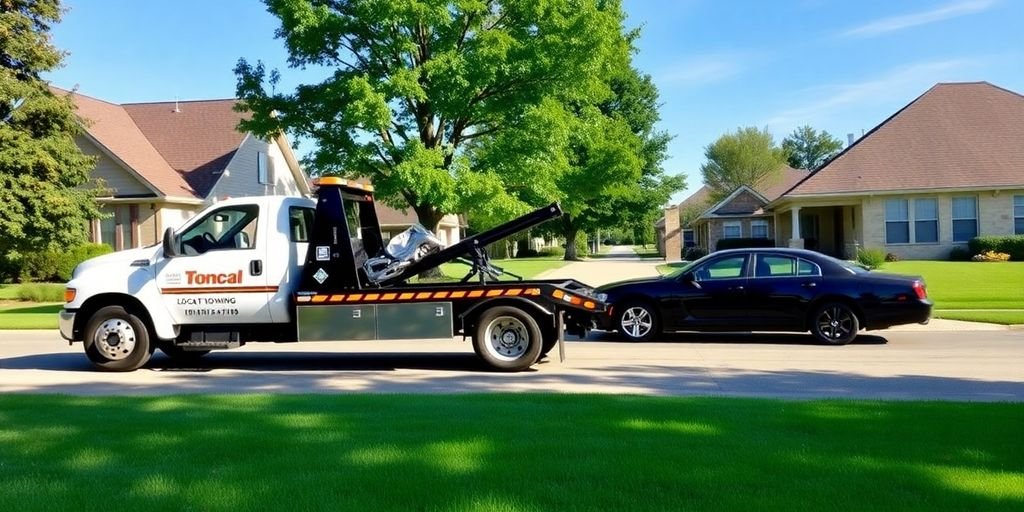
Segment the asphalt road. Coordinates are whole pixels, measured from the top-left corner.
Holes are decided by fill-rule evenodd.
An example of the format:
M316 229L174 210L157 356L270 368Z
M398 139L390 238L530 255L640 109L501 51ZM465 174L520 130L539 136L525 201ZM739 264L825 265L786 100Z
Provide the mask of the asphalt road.
M121 375L94 371L77 344L69 346L53 331L0 331L0 393L30 392L96 395L201 393L346 393L353 392L416 393L517 392L625 393L652 395L726 395L799 399L826 397L1008 401L1024 401L1024 330L941 332L887 331L860 335L853 345L842 347L816 346L809 335L752 334L680 335L664 338L662 342L637 345L619 342L607 334L566 343L567 361L546 360L530 371L512 374L490 372L478 361L467 341L305 343L301 344L252 344L236 350L211 353L194 367L178 366L158 352L145 369Z

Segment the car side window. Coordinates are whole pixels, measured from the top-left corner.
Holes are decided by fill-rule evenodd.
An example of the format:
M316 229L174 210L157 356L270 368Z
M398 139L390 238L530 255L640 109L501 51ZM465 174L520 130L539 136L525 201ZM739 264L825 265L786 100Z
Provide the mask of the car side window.
M816 264L807 260L800 259L798 265L798 275L803 276L821 276L821 271L820 267Z
M702 281L739 278L744 276L747 260L747 255L739 255L725 257L712 261L698 268L694 273L696 280Z
M190 227L180 236L181 244L180 252L184 255L197 255L216 250L252 249L255 245L258 214L259 208L255 205L237 205L218 209L211 212Z
M289 209L289 238L291 242L308 242L310 237L310 230L313 225L315 210L312 208L291 206Z
M754 277L787 277L796 276L798 271L798 259L793 257L765 254L757 254L755 261Z

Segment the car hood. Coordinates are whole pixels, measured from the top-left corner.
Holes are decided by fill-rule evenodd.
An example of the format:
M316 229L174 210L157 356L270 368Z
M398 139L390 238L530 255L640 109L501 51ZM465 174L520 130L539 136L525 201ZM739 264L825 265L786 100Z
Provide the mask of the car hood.
M639 278L620 281L606 284L598 287L595 291L599 293L603 292L606 293L610 291L615 291L622 288L630 286L655 284L664 280L664 277L654 277L650 278Z

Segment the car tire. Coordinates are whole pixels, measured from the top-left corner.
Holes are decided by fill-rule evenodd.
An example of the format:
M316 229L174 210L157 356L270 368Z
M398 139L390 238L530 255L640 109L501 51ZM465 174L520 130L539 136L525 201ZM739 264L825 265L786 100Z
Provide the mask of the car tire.
M660 331L660 318L656 309L651 303L642 301L625 302L622 306L617 306L618 313L616 317L616 330L629 341L636 342L644 342L651 341Z
M153 351L148 330L144 321L121 306L106 306L95 312L87 322L84 333L84 346L87 357L98 368L106 371L121 372L134 371L147 363Z
M492 368L503 371L519 371L527 369L539 359L543 343L541 330L535 319L528 313L518 308L509 306L497 306L486 310L477 320L473 340L474 346L478 355Z
M210 352L210 350L204 350L194 351L186 350L178 346L172 341L167 341L159 344L160 351L173 360L177 362L194 362L196 361Z
M816 309L811 321L810 330L817 340L828 345L845 345L851 342L857 335L860 329L859 320L856 314L850 306L841 302L831 302L822 305Z

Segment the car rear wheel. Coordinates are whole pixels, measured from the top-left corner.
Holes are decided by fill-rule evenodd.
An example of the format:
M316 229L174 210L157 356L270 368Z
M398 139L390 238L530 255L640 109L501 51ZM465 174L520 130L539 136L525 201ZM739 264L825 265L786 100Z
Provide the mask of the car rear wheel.
M640 342L650 341L659 333L660 323L657 311L649 303L641 302L631 302L623 305L618 312L616 330L629 341Z
M812 321L811 332L821 342L831 345L846 345L856 337L859 330L859 320L851 307L842 303L826 303L817 309Z

